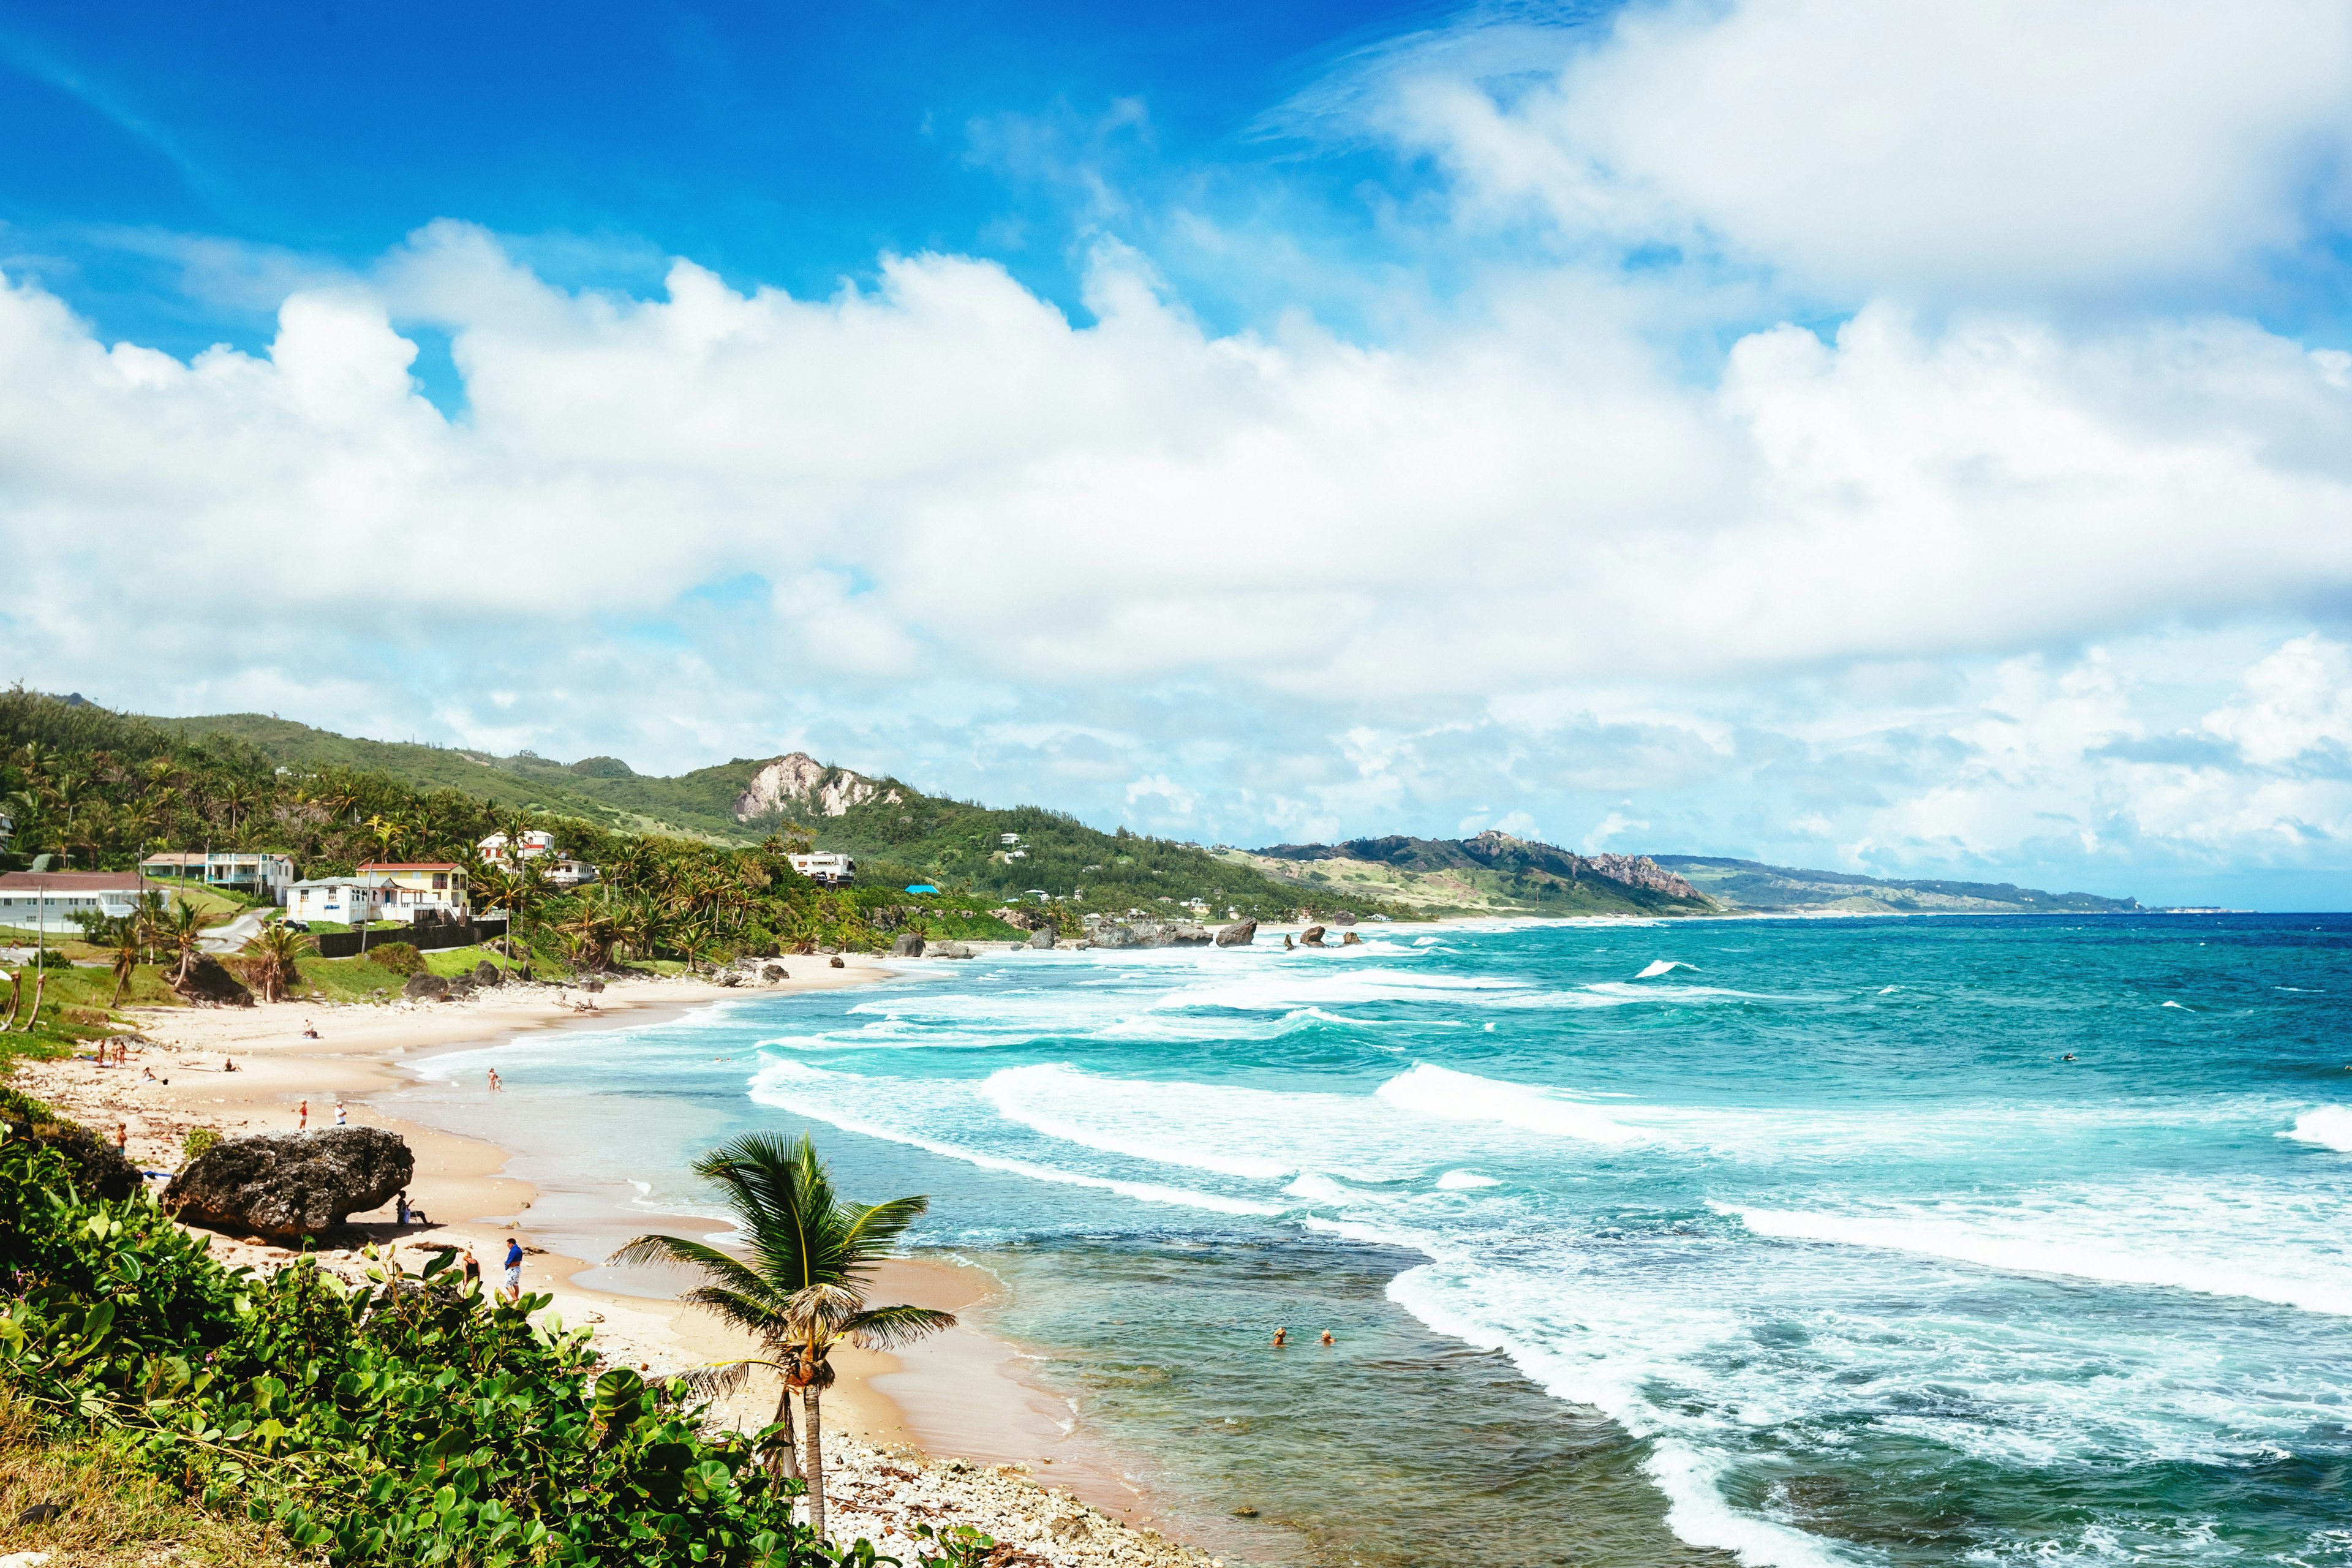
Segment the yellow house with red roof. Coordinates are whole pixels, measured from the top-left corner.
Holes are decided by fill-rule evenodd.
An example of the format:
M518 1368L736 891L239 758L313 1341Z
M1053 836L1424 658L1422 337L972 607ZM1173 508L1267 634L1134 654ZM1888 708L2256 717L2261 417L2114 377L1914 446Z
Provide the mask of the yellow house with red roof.
M438 918L462 921L470 919L470 899L464 868L454 862L371 862L358 867L358 876L377 880L390 890L381 918L415 923L421 917L428 921Z

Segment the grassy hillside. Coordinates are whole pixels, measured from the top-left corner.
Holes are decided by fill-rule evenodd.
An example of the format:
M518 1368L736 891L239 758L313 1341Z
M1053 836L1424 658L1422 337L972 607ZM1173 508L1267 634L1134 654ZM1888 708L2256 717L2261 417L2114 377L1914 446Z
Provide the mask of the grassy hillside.
M1163 914L1197 899L1213 920L1232 912L1265 918L1293 910L1409 913L1380 904L1373 889L1305 885L1221 859L1195 846L1090 827L1073 817L1035 806L995 808L935 796L898 780L863 776L800 758L732 761L674 777L642 776L615 758L599 757L567 764L524 753L510 757L421 744L360 740L264 715L238 714L151 721L173 734L249 749L296 773L339 767L385 775L420 792L456 791L508 810L580 819L616 834L660 833L744 847L796 825L808 830L817 848L856 855L861 886L931 883L951 891L1000 900L1038 889L1111 913L1138 909ZM771 763L802 763L793 775L810 786L739 820L735 803Z
M1337 897L1375 898L1428 914L1581 916L1595 915L1683 915L1717 912L1707 899L1667 878L1655 878L1663 886L1641 886L1642 872L1622 858L1591 859L1543 844L1491 832L1465 841L1397 837L1360 839L1339 845L1286 845L1255 851L1224 850L1222 858L1297 886Z
M1859 875L1774 866L1749 860L1660 854L1652 858L1729 907L1758 912L1838 911L1858 913L1970 912L1990 913L2118 912L2139 909L2136 899L2114 899L2080 892L2056 893L2004 883L1995 884L1945 880L1895 880Z

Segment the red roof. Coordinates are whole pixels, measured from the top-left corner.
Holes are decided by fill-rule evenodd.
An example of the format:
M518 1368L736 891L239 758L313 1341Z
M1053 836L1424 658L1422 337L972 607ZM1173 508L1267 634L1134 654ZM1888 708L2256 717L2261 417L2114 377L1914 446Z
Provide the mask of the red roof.
M119 890L146 890L153 888L152 879L143 879L131 872L14 872L0 874L0 891L46 891L58 893L86 893Z
M438 862L397 863L370 862L360 865L358 872L407 870L453 872L463 868L455 863Z

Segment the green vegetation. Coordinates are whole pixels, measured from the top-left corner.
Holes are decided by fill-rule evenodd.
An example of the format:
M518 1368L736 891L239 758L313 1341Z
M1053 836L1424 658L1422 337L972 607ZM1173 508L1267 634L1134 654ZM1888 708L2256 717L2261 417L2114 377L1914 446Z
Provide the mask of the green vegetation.
M54 1466L102 1451L123 1481L154 1482L154 1508L201 1510L211 1531L246 1533L267 1562L281 1540L305 1558L340 1565L383 1563L714 1565L872 1563L870 1546L835 1553L791 1517L795 1485L763 1464L777 1433L709 1435L683 1382L651 1385L630 1370L598 1371L585 1331L530 1322L548 1298L495 1302L456 1282L448 1250L412 1276L387 1258L373 1260L366 1288L350 1289L303 1259L267 1278L221 1266L142 1192L111 1203L79 1194L62 1156L17 1137L0 1142L0 1274L13 1288L0 1312L0 1377L18 1444L30 1426ZM79 1505L62 1524L81 1528Z
M1854 913L1968 912L1972 913L2090 913L2126 912L2140 909L2137 900L2109 898L2080 892L2056 893L2004 883L1993 884L1946 880L1899 880L1853 874L1781 867L1733 858L1663 855L1655 858L1661 867L1681 876L1731 908L1760 912L1830 910Z
M1433 840L1398 837L1360 839L1339 845L1286 845L1255 852L1225 850L1225 858L1295 885L1319 887L1328 895L1384 899L1433 914L1579 916L1603 915L1674 916L1718 912L1706 897L1625 881L1623 866L1615 867L1541 843L1489 831L1469 839Z
M418 744L356 740L259 714L138 721L183 742L253 756L340 801L361 776L397 784L436 801L466 796L477 813L503 824L510 816L560 830L566 848L601 865L600 845L651 835L698 838L715 846L749 847L803 835L817 848L857 856L861 890L889 890L926 882L945 889L938 899L974 911L1037 889L1087 910L1119 914L1135 908L1163 918L1184 918L1186 902L1198 899L1213 921L1237 914L1273 919L1293 911L1410 914L1409 909L1367 902L1366 891L1287 883L1189 844L1090 827L1068 816L1033 805L1001 809L931 795L900 781L821 768L825 784L845 784L844 814L827 816L813 799L788 803L783 812L739 821L733 808L764 763L742 758L668 779L639 775L614 758L593 758L567 765L525 752L509 758Z
M616 1265L670 1265L698 1271L706 1282L683 1297L755 1337L766 1356L734 1366L765 1365L781 1373L783 1384L773 1428L790 1436L789 1389L798 1387L803 1396L806 1458L798 1470L808 1489L811 1527L822 1536L825 1509L821 1415L821 1393L835 1380L829 1352L843 1342L866 1350L887 1350L955 1325L952 1313L908 1305L870 1306L866 1299L872 1273L929 1204L918 1195L863 1206L840 1198L811 1139L758 1132L740 1135L706 1154L693 1170L721 1191L753 1262L748 1264L706 1243L667 1235L641 1236L614 1255Z

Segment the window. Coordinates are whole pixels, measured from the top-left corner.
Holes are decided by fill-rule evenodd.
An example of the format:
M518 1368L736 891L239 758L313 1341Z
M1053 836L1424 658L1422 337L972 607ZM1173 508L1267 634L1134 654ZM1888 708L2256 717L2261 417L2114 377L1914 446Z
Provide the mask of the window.
M433 886L436 890L445 890L448 886L448 876L445 873L435 873L433 877Z

